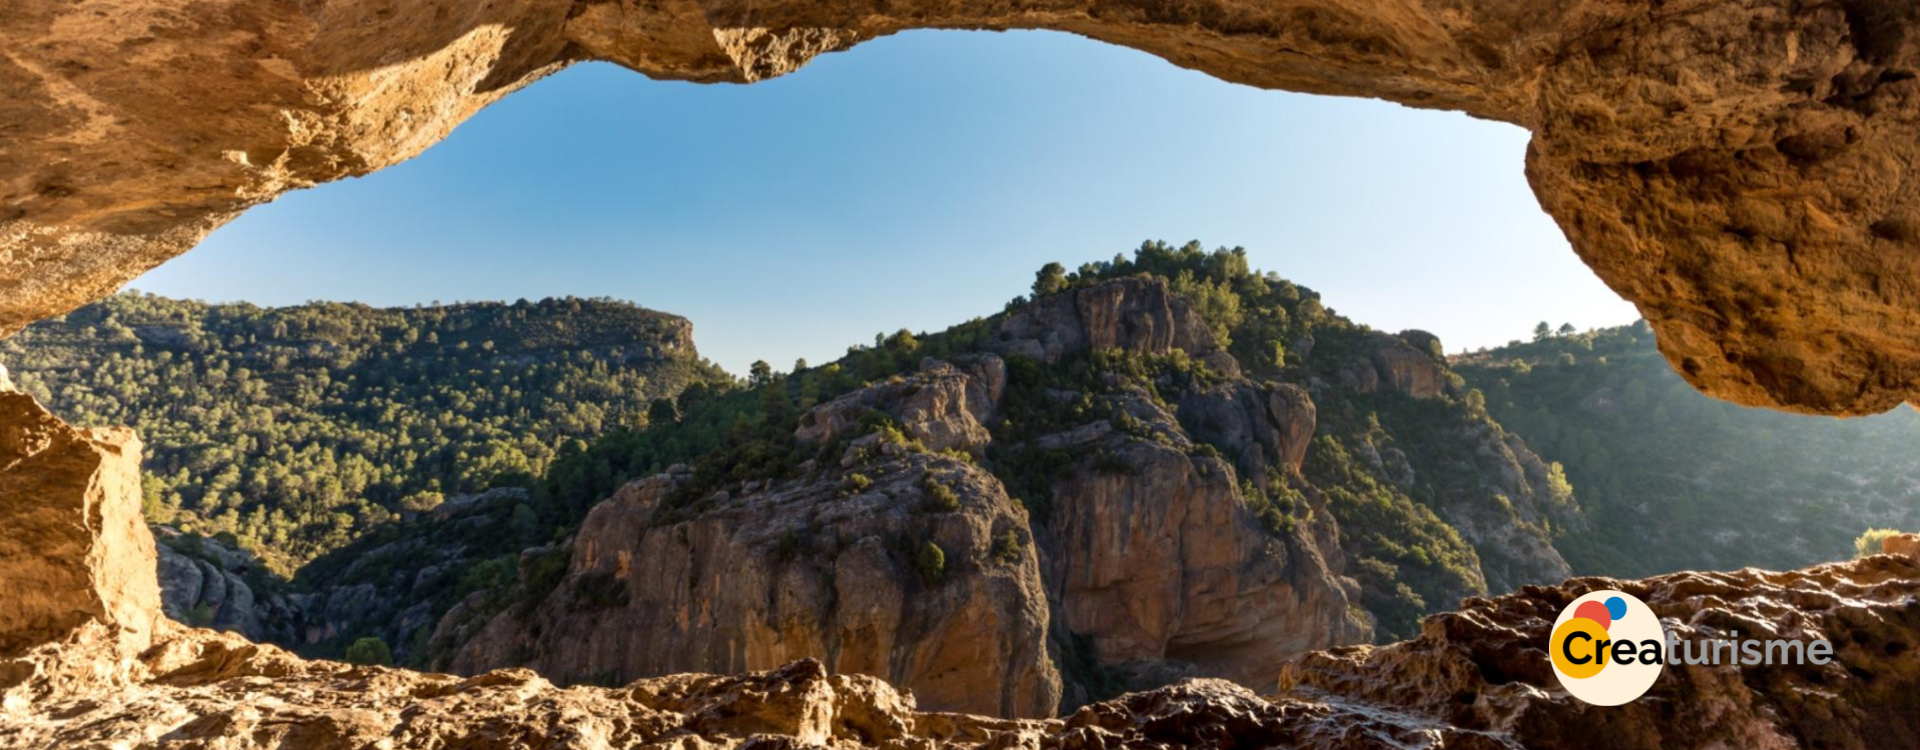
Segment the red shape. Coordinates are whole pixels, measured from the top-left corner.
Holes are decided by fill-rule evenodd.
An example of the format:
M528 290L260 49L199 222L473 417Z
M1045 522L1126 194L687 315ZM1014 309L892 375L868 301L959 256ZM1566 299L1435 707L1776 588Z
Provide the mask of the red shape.
M1576 608L1574 615L1578 617L1585 617L1598 623L1604 628L1610 628L1612 619L1610 613L1603 602L1595 600L1584 602Z

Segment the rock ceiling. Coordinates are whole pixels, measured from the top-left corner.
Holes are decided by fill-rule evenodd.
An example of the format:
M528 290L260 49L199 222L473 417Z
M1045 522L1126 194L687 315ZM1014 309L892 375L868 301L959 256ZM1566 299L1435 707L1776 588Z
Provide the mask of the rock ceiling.
M1227 80L1270 89L1377 98L1517 124L1534 133L1525 169L1538 197L1594 272L1647 316L1676 370L1706 393L1740 402L1815 413L1860 414L1886 410L1920 394L1920 184L1910 178L1920 157L1920 7L1905 0L920 0L209 0L187 4L149 0L0 0L0 270L0 335L106 295L250 207L290 190L369 173L420 153L481 107L576 60L609 60L656 78L746 83L790 72L815 56L906 29L1055 29L1141 50Z

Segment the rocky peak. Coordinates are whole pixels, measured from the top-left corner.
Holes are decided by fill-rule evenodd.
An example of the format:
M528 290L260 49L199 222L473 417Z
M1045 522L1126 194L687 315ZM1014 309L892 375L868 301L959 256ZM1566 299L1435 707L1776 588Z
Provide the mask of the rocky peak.
M1238 375L1238 366L1219 348L1210 328L1187 299L1173 294L1162 278L1126 278L1039 297L1009 313L1000 323L996 348L1003 355L1022 355L1051 365L1065 355L1087 349L1119 349L1134 353L1163 354L1179 349L1227 374Z
M1438 398L1449 386L1448 370L1443 359L1438 356L1439 340L1431 334L1421 331L1408 331L1398 336L1378 331L1369 334L1360 348L1341 367L1338 373L1339 382L1348 389L1365 393L1372 393L1383 387L1420 399Z
M1006 382L1006 366L999 357L988 353L957 365L930 359L922 362L917 372L899 379L860 389L817 406L802 415L795 436L804 442L821 443L859 431L868 412L879 410L893 418L907 436L934 451L953 449L979 454L991 439L985 424L992 419Z

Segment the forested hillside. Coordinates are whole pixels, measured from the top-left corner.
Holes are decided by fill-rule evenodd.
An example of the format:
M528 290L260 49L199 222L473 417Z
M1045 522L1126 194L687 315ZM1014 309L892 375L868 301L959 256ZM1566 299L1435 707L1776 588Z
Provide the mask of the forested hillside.
M1652 331L1643 323L1585 333L1541 324L1531 342L1455 358L1454 369L1485 394L1489 411L1546 457L1561 462L1579 492L1595 532L1559 544L1577 572L1636 577L1686 569L1724 569L1748 566L1788 569L1851 556L1851 540L1870 527L1920 528L1920 416L1907 406L1885 415L1845 420L1742 407L1707 397L1690 388L1658 353Z
M687 320L618 301L571 299L390 309L327 302L280 308L174 300L125 292L56 320L42 321L0 344L0 359L21 386L77 426L132 425L146 443L144 489L149 520L205 535L229 534L282 574L408 512L429 510L449 494L477 491L496 483L529 484L568 443L643 424L648 403L692 384L731 380L696 354Z
M783 373L759 368L742 390L689 389L675 404L676 421L658 420L647 429L619 428L555 462L533 492L540 531L495 534L493 539L570 539L590 509L631 481L686 464L690 473L653 513L657 526L694 519L752 487L806 485L839 461L845 440L822 445L795 435L808 410L846 394L898 383L911 392L914 374L930 360L963 361L996 351L1006 358L1007 383L984 455L965 459L989 470L1045 531L1065 482L1098 473L1128 473L1123 461L1090 445L1061 445L1062 436L1107 425L1138 440L1162 440L1126 406L1143 400L1178 416L1176 443L1191 438L1195 459L1222 458L1234 467L1242 500L1280 540L1310 537L1293 554L1310 555L1318 544L1354 586L1352 594L1382 640L1410 636L1418 616L1468 596L1562 578L1568 569L1553 544L1586 528L1582 512L1560 467L1541 461L1493 419L1446 366L1437 339L1420 331L1386 334L1340 317L1308 289L1248 267L1244 251L1147 243L1134 257L1087 264L1072 272L1056 264L1038 273L1033 298L1016 298L1003 312L932 334L899 331L853 349L839 361ZM1056 319L1075 292L1126 278L1162 283L1197 313L1221 348L1210 362L1190 359L1176 347L1163 355L1128 353L1096 345L1068 354L1011 349L1015 329ZM527 616L567 571L565 544L525 552L503 543L493 563L459 583L463 623L503 610ZM1232 387L1295 403L1287 420L1297 430L1287 461L1264 458L1238 417L1209 399ZM343 570L355 560L381 559L440 533L430 523L396 526L312 568ZM395 554L361 581L406 586L409 554ZM862 429L900 437L885 415L874 413ZM1137 335L1166 336L1130 319L1105 322ZM808 556L806 541L795 540L783 555ZM458 633L460 623L441 622L442 633ZM433 650L443 654L458 643L441 642Z

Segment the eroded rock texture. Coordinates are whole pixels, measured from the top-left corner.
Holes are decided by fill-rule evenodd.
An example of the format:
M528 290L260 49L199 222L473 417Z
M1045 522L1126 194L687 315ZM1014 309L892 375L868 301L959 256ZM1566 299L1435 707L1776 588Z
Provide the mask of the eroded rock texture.
M1673 2L1455 0L1255 2L1251 0L983 3L689 0L674 3L553 0L286 3L222 0L182 6L150 0L10 0L0 7L0 229L0 334L99 297L195 243L241 210L292 189L368 173L419 153L469 115L521 85L578 59L610 60L656 78L748 82L793 71L816 55L910 28L1054 28L1142 50L1231 81L1272 89L1373 97L1519 124L1535 133L1526 167L1537 194L1585 260L1654 324L1668 359L1703 391L1746 403L1841 414L1883 411L1920 391L1920 181L1911 179L1920 151L1920 7L1903 0L1684 0Z
M1033 546L1025 540L996 551L995 537L1027 538L1025 514L984 470L952 457L892 450L857 467L872 484L852 485L839 470L824 479L712 499L715 509L677 522L660 507L689 476L668 474L636 482L592 510L575 539L567 575L536 605L475 622L459 608L443 619L437 640L465 642L449 666L462 673L519 664L561 681L618 684L637 677L682 672L733 672L771 668L802 657L819 657L837 671L875 675L913 688L930 708L1012 716L1052 715L1061 697L1061 678L1047 651L1047 611ZM930 507L929 486L937 482L957 498L951 508ZM928 570L917 557L929 543L942 550L939 570ZM471 638L456 637L467 627L479 629Z
M82 431L71 428L40 407L30 395L0 389L0 530L0 646L0 656L63 638L92 625L104 626L129 651L136 652L148 646L159 614L160 596L154 573L155 545L141 515L139 484L140 444L129 429Z
M1056 749L1282 747L1354 750L1432 748L1601 747L1629 750L1681 747L1910 748L1920 741L1920 716L1911 709L1920 674L1911 657L1920 632L1913 601L1920 593L1920 559L1884 555L1794 572L1683 573L1638 581L1579 579L1557 587L1535 587L1431 618L1420 638L1390 646L1350 648L1304 655L1281 677L1280 695L1265 697L1227 681L1200 679L1090 705L1060 720L1011 720L921 711L914 697L872 677L831 675L818 661L804 660L770 671L734 676L686 674L640 680L620 688L558 688L525 669L500 670L469 678L309 661L232 636L168 625L158 643L133 663L131 682L32 701L8 701L0 713L0 747L98 747L163 745L232 748L439 747L701 748L780 747L889 748L968 747ZM1544 646L1553 618L1567 602L1600 586L1641 595L1681 639L1742 635L1829 640L1836 644L1833 664L1817 667L1669 666L1650 694L1623 707L1594 708L1565 695L1550 672ZM78 658L90 646L69 644L41 649L33 658Z

